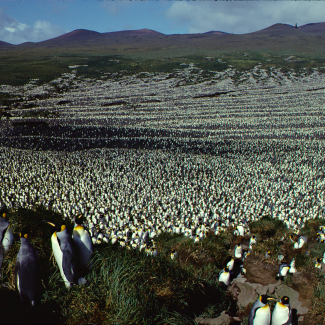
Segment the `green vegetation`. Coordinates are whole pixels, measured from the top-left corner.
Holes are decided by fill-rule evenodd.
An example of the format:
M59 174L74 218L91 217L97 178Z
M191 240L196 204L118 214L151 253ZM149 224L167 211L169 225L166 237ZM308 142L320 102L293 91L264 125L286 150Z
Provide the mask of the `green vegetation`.
M177 52L169 56L161 55L144 56L140 54L109 54L95 51L86 52L81 50L76 53L71 50L61 50L57 49L50 53L48 49L40 49L35 52L20 49L1 56L0 65L1 74L0 79L0 84L22 85L27 83L32 79L39 79L36 83L41 84L47 83L59 77L64 73L69 73L73 70L68 67L79 65L76 76L84 78L119 78L126 76L139 74L143 72L154 73L170 73L172 78L177 71L190 67L191 62L197 68L202 70L198 79L196 77L194 83L210 79L217 72L224 71L231 67L239 72L233 78L239 78L240 73L251 69L257 65L266 70L269 76L271 68L280 68L285 73L292 70L298 73L310 73L313 68L324 67L325 61L322 57L313 57L308 54L297 55L290 59L290 55L285 53L272 53L268 51L231 51L223 53L216 51L207 50L197 54L190 53L183 55ZM62 93L62 88L56 90ZM72 83L68 88L73 87Z
M318 324L324 324L325 322L325 275L322 273L320 273L317 278L316 283L315 289L314 290L313 305L314 307L311 313L312 318L318 321L317 325Z
M283 221L267 216L263 216L260 220L252 222L249 225L250 230L252 234L258 234L261 238L265 239L270 237L277 238L282 237L285 231L286 227Z
M157 246L161 252L157 257L151 257L138 250L129 250L118 245L104 244L98 245L94 248L93 267L88 276L89 284L66 289L60 275L52 254L50 237L53 230L44 220L56 222L63 220L61 216L38 206L35 210L22 209L7 212L12 225L16 240L6 255L2 271L0 294L0 303L6 299L6 318L12 322L24 323L23 318L32 313L31 323L65 323L69 324L92 323L121 324L195 324L193 319L199 315L214 317L230 307L230 302L223 289L216 280L219 270L215 259L221 254L226 256L226 247L222 248L231 234L221 234L219 243L216 235L197 244L181 235L162 233L157 239ZM39 252L42 261L43 283L43 297L40 305L33 308L21 305L18 294L14 292L14 268L17 254L20 246L18 233L23 227L31 225L30 240ZM171 260L169 256L172 247L179 247L179 254L176 260ZM22 312L17 315L17 304L22 306ZM72 231L72 224L68 221L68 229ZM214 252L213 247L218 249Z

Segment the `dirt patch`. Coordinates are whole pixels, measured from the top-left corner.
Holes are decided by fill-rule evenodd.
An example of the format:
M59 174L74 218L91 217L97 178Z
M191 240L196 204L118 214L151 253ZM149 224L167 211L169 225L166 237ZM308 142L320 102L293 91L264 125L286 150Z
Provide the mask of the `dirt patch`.
M261 256L253 256L249 255L245 260L244 265L246 269L246 274L247 282L254 283L258 283L264 286L265 285L273 284L277 283L276 277L278 272L279 266L269 262L261 262Z
M303 307L307 307L308 309L312 309L312 304L311 297L313 297L315 279L315 275L313 271L309 271L305 270L301 272L299 272L294 274L292 278L292 283L291 287L299 293L299 299L298 299L302 304Z

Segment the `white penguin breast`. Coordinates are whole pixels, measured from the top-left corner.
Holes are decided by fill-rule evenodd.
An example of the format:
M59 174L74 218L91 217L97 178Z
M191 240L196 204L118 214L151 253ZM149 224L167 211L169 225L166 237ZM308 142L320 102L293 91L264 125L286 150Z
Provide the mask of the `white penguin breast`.
M54 233L51 238L52 248L54 256L59 268L61 276L63 279L67 287L70 286L68 281L64 273L62 265L63 258L63 254L59 245L59 244L56 233Z
M284 324L289 318L289 308L285 306L279 304L279 301L275 306L275 307L272 314L272 321L271 325Z
M270 323L270 309L268 305L265 306L257 309L254 320L253 325L269 325Z
M229 285L230 281L230 273L228 272L224 272L220 274L219 278L219 282L223 282L227 285Z

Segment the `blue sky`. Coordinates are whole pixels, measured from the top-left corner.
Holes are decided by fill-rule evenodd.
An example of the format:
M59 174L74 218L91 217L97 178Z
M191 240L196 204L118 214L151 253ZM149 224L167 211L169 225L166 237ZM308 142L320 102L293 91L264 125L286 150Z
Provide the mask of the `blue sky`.
M135 0L131 1L125 0L0 0L0 40L14 44L18 44L28 41L36 42L52 38L77 29L86 29L101 32L148 28L166 34L200 33L215 30L239 34L252 32L269 26L276 23L298 24L299 25L324 21L325 1L177 1L159 0L143 1Z

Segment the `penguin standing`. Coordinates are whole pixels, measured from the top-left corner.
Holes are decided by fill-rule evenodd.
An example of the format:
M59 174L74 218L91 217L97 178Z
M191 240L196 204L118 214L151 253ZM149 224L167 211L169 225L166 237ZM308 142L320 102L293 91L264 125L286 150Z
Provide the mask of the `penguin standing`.
M279 273L276 275L281 278L282 281L283 279L287 274L290 268L290 266L285 262L283 262L279 267Z
M177 255L178 255L177 251L173 248L171 252L170 256L172 260L176 259Z
M297 272L295 265L295 258L292 258L290 265L289 273L290 273L292 274Z
M233 270L234 266L235 262L234 264L234 258L233 257L228 261L227 266L227 267L231 273Z
M254 235L250 238L249 245L249 249L252 250L253 248L253 247L257 242L255 235Z
M89 266L91 259L93 250L92 246L92 242L89 234L87 230L84 228L83 224L83 220L80 215L78 218L75 218L75 226L73 232L73 239L77 253L79 266L80 268L80 276L84 277L88 272Z
M0 269L2 266L4 255L4 254L9 248L13 242L14 237L12 231L11 226L6 218L6 213L3 213L2 217L0 217Z
M240 259L242 258L243 250L242 246L239 242L235 247L234 257L236 258L240 258Z
M256 302L253 305L250 311L248 322L248 325L270 325L270 321L271 313L269 305L267 303L268 301L276 299L265 295L260 295Z
M47 222L55 228L55 230L51 237L52 248L54 256L59 267L61 276L64 281L66 287L70 288L71 284L80 284L85 282L83 278L79 278L77 259L76 251L73 240L68 232L64 223L58 224L56 225L50 222Z
M230 273L228 269L228 267L225 267L224 269L219 272L219 279L218 277L219 282L223 282L224 284L228 286L230 282Z
M18 253L15 268L15 273L16 287L20 295L22 301L29 301L33 307L40 297L41 287L41 275L38 251L33 247L28 238L28 232L25 228L20 234L21 245Z
M292 315L291 308L289 302L289 297L285 296L283 296L280 301L276 303L275 307L272 314L272 320L271 325L291 325L292 323Z

